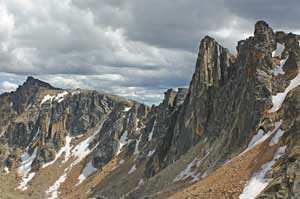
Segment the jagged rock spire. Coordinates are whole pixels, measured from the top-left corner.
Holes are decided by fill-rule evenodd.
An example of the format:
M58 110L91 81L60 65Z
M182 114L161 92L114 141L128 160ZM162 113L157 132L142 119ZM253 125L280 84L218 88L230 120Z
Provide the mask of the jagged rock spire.
M217 43L214 39L206 35L202 40L200 46L198 57L196 65L196 69L193 81L199 81L209 86L213 86L218 87L223 85L229 78L231 74L230 70L234 61L234 56L227 50L229 49L224 48Z
M264 21L258 21L255 25L254 37L255 41L255 48L263 51L272 51L277 48L276 47L275 39L275 35L272 28Z

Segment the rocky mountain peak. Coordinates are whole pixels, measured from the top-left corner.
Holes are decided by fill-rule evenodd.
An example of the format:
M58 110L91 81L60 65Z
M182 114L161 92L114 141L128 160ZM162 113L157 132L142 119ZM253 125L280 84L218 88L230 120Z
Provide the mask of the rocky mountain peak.
M50 89L58 89L54 87L48 83L45 82L35 78L31 76L28 76L26 80L23 84L22 86L25 87L40 87Z
M230 53L228 49L225 48L220 45L212 38L206 35L202 40L200 46L197 63L196 64L196 69L193 81L198 81L207 86L211 86L218 87L224 85L231 75L230 71L232 67L232 63L234 62L234 56Z
M262 20L261 21L257 21L255 25L254 36L265 35L271 34L273 33L273 29L270 27L268 23Z
M174 100L177 94L177 93L176 91L172 89L168 89L165 93L163 104L167 106L172 105L173 105Z
M276 47L275 39L275 35L272 28L264 21L258 21L255 25L254 37L255 39L255 47L263 51L272 51L277 48Z
M17 113L21 113L25 111L26 107L32 102L35 100L37 92L41 89L59 90L61 90L52 86L48 83L42 81L31 76L29 76L23 84L24 85L19 86L15 92L13 94L13 100L12 102L13 108Z

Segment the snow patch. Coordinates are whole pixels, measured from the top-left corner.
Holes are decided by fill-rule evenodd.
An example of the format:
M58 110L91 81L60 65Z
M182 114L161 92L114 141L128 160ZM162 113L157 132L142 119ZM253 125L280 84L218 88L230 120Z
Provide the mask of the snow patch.
M249 144L248 143L248 148L249 148L253 147L256 143L264 137L265 131L261 129L260 128L256 135L253 136Z
M61 103L64 99L65 96L69 94L67 91L65 91L56 95L55 100L56 101L59 103Z
M152 150L150 150L147 155L147 157L150 157L155 153L156 149Z
M276 66L276 67L273 71L274 76L278 76L280 74L284 75L285 73L283 69L283 65L279 64L281 65Z
M39 127L35 135L32 139L32 141L28 144L27 151L29 147L34 141L38 136L40 133L40 129ZM30 130L27 124L26 127L26 131L29 132L30 132Z
M134 155L138 155L139 153L139 148L138 150L139 146L140 142L141 142L142 134L139 136L139 138L136 142L135 148Z
M32 172L30 173L26 176L22 178L22 180L19 185L17 189L19 189L23 191L27 190L28 188L27 186L30 181L32 180L35 175L35 172Z
M135 163L129 171L128 174L129 174L133 173L136 169L136 166Z
M10 173L10 171L8 167L6 165L4 168L4 172L8 174Z
M71 93L72 96L77 95L81 93L80 90L76 90Z
M23 191L27 189L27 184L31 181L35 174L36 173L32 172L30 174L31 168L32 170L31 166L37 155L38 148L36 147L31 155L27 152L27 150L23 153L21 158L22 160L20 167L17 169L18 173L22 176L22 180L17 188Z
M199 180L199 174L196 174L196 171L191 171L194 169L198 167L200 162L202 161L197 158L196 158L190 163L189 163L185 169L179 173L173 181L173 182L177 182L183 180L184 180L190 177L192 178L191 182L195 182L195 181Z
M92 160L89 162L88 162L84 169L82 171L79 177L78 176L79 182L75 185L77 186L82 183L85 179L98 170L98 169L93 166L92 164Z
M285 47L286 46L279 43L277 43L277 47L276 50L272 52L272 57L279 57L280 58L283 51L284 51Z
M151 131L148 137L148 141L152 140L153 135L156 124L156 120L155 120Z
M92 135L81 142L72 149L70 157L74 157L75 159L70 165L70 166L65 169L65 173L46 191L47 194L51 194L51 196L47 199L53 199L57 198L59 194L58 190L61 184L65 182L66 178L66 177L71 171L73 167L79 163L91 153L98 145L98 144L91 149L89 147L90 143L94 140L95 137L102 127L102 126L97 130L92 134Z
M279 128L276 133L272 138L272 139L269 144L269 146L274 146L272 145L278 144L278 143L280 139L284 133L284 131L283 130Z
M284 70L283 72L283 67L286 62L288 58L288 57L284 59L282 59L282 54L285 48L285 45L283 45L279 43L277 43L277 49L272 53L272 57L275 57L281 59L280 62L280 64L276 66L277 67L273 70L273 74L276 76L280 74L285 74Z
M61 148L54 159L54 160L51 161L43 165L42 168L44 168L48 166L53 164L54 163L64 154L64 159L63 163L67 162L71 156L71 150L72 146L71 145L72 137L68 135L66 137L66 142L65 146Z
M284 153L286 149L286 146L281 146L283 147L279 147L271 161L263 165L259 171L253 174L249 181L246 185L244 189L242 194L239 197L239 199L255 199L268 184L269 184L270 180L271 179L264 179L265 174L270 170L275 163L277 159L279 159Z
M42 105L48 101L50 101L50 103L54 100L58 102L59 103L61 103L69 93L67 91L63 91L65 92L59 93L56 95L51 96L51 95L48 94L44 96L43 100L41 101L41 105Z
M125 107L123 111L126 112L130 111L131 109L131 107Z
M25 111L28 111L32 106L32 104L29 104L25 109Z
M282 59L280 60L280 64L276 66L277 67L273 70L273 74L276 76L278 76L280 74L284 75L285 73L283 69L283 67L285 64L288 58L288 57L284 59Z
M112 168L112 170L114 170L119 167L119 166L125 162L124 159L121 159L119 163Z
M117 152L116 155L118 155L122 152L122 148L128 143L128 132L126 129L120 138L119 143L119 147Z
M285 73L283 69L283 67L285 63L288 59L288 56L287 58L280 60L280 64L275 66L275 69L273 69L273 74L276 76L280 74L284 75Z
M261 129L260 128L256 135L253 136L252 139L249 144L247 148L242 154L249 150L253 148L257 145L263 142L276 132L278 131L280 126L281 126L282 122L283 121L278 121L280 122L275 122L275 127L272 131L268 131L268 133L266 133Z
M208 173L205 171L201 176L201 178L204 178L208 176Z
M94 139L97 134L100 130L102 128L100 128L96 131L89 137L74 147L74 148L71 153L71 156L73 156L77 159L71 164L71 166L75 166L77 164L90 154L98 145L98 144L91 149L90 150L89 146Z
M51 196L46 199L53 199L57 198L60 192L58 190L61 184L66 180L67 174L68 173L64 173L61 177L60 175L60 178L50 187L49 188L46 192L47 194L51 194Z
M291 90L300 85L300 69L297 75L294 79L291 80L289 85L285 90L285 91L281 93L277 93L276 95L272 96L272 100L273 106L269 112L272 113L278 111L281 107L281 106L287 95Z
M139 187L144 185L144 180L142 179L140 179L138 184L138 188Z
M4 136L9 126L9 124L5 127L4 128L0 134L0 137ZM28 127L28 126L27 125L27 127Z
M50 100L51 102L55 96L52 96L48 94L49 95L44 96L43 100L41 101L41 105L42 105L46 102Z

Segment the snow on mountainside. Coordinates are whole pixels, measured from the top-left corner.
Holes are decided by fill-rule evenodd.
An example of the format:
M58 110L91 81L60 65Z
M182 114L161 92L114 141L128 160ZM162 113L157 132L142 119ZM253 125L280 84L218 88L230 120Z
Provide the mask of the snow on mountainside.
M298 165L300 158L300 96L299 77L300 55L299 36L281 31L274 32L265 21L260 21L255 24L254 36L238 42L236 57L212 38L207 36L201 40L195 71L189 88L169 89L160 105L150 107L141 103L116 96L88 90L63 90L31 77L13 93L0 95L0 161L0 194L0 198L37 198L61 199L110 198L166 198L243 199L296 198L300 195L300 171Z

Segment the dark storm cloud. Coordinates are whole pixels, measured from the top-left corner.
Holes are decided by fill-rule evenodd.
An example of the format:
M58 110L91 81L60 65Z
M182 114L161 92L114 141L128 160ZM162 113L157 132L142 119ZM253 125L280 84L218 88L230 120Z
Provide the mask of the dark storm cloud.
M255 21L259 19L266 19L273 27L281 29L300 30L300 26L297 21L300 17L298 1L266 1L250 0L246 1L230 0L209 0L205 1L193 0L62 0L5 0L0 2L0 92L11 90L24 81L27 75L34 75L59 87L75 88L80 87L94 89L106 92L110 92L150 103L160 101L164 90L170 87L177 87L188 86L193 72L200 40L206 35L210 35L216 38L220 43L234 52L237 41L252 34Z
M91 10L95 14L97 22L101 25L107 25L116 28L122 27L125 31L126 35L131 39L146 42L149 44L167 48L176 48L188 50L194 52L198 45L201 36L208 33L208 31L216 29L231 19L231 18L223 1L219 0L209 1L187 0L189 1L176 0L172 1L168 0L164 1L159 0L143 1L139 0L121 1L123 3L117 3L118 1L112 1L115 3L105 4L102 0L100 4L99 2L94 0L90 0L87 2L83 0L73 0L74 4L82 8ZM106 17L102 13L110 13Z
M300 1L298 0L280 1L282 0L263 0L265 1L257 0L246 1L234 0L228 0L227 5L231 12L232 12L238 16L248 19L254 22L261 19L266 20L272 27L277 28L282 28L294 29L299 29L300 23L299 24L300 14L299 10L300 6Z

